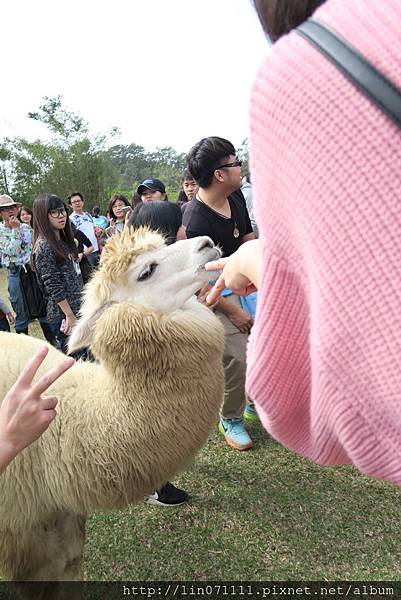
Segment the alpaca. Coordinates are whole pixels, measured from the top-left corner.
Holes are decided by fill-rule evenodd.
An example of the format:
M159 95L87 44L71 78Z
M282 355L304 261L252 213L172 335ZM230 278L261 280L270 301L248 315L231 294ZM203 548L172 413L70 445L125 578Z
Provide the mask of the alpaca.
M57 418L39 440L24 450L10 465L0 479L0 572L5 579L47 581L78 580L82 578L82 554L85 537L85 517L88 512L125 506L129 503L142 501L145 494L158 487L184 467L202 446L217 418L224 387L222 363L223 341L222 327L212 311L195 300L192 295L209 279L203 265L220 254L208 237L180 241L167 247L159 234L142 229L132 232L128 230L110 239L102 256L100 267L86 287L81 315L70 337L70 351L89 345L98 363L78 362L51 387L49 393L59 397ZM12 385L24 364L44 342L27 336L5 333L0 336L0 400ZM41 371L59 362L63 355L51 346Z

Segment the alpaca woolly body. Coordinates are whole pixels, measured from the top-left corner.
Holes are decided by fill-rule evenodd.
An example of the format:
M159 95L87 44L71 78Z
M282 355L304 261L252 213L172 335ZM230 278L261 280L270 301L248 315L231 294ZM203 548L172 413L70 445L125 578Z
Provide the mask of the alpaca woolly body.
M84 540L84 515L93 510L120 507L143 500L144 495L157 488L186 465L206 441L208 433L217 419L224 388L224 378L221 360L223 349L223 330L212 312L190 297L181 308L165 314L128 302L116 302L109 298L92 323L91 350L100 363L78 362L51 386L49 393L58 397L57 418L40 438L16 457L0 479L0 571L8 578L36 578L63 579L69 563L77 558L64 556L64 567L45 568L38 557L28 557L32 549L39 544L34 553L47 559L58 548L46 549L50 536L43 536L43 547L38 540L39 532L50 531L64 543L70 533L63 524L72 515L75 519L73 527L82 531L79 535ZM4 397L25 363L44 342L30 337L5 333L0 335L0 363L3 367L0 383L0 398ZM63 354L51 347L39 374L61 361ZM73 535L64 552L77 542Z

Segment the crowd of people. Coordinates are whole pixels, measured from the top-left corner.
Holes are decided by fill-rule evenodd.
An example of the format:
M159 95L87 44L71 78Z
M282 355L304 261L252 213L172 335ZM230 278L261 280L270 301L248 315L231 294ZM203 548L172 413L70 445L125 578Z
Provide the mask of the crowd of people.
M162 230L171 243L180 236L207 235L222 248L223 258L207 266L217 283L199 292L199 300L213 307L225 330L224 368L226 380L219 429L230 447L247 451L253 443L244 425L244 418L260 418L267 429L286 446L324 465L353 463L363 472L401 485L401 399L400 354L401 293L399 270L401 255L398 209L400 124L374 100L375 93L366 94L296 28L312 15L350 43L381 78L401 99L401 63L397 58L401 9L397 0L383 0L378 8L369 0L345 3L340 0L254 0L263 27L274 44L255 81L251 105L251 151L252 185L248 173L242 182L241 164L230 141L217 137L204 138L190 149L178 204L169 202L164 184L157 178L146 179L138 188L132 206L124 196L113 196L109 208L110 224L106 227L98 210L94 216L85 213L83 196L75 191L67 200L73 211L68 219L68 206L55 195L42 195L33 205L33 239L29 212L7 196L0 197L0 256L7 273L10 300L15 314L15 331L28 334L28 321L19 290L19 273L31 262L48 298L46 315L42 319L62 349L76 317L83 283L80 263L85 255L92 269L96 267L101 249L110 234L144 223ZM86 235L79 253L69 222ZM4 323L14 317L8 305L2 305ZM243 300L258 290L257 308ZM253 189L255 212L249 193Z

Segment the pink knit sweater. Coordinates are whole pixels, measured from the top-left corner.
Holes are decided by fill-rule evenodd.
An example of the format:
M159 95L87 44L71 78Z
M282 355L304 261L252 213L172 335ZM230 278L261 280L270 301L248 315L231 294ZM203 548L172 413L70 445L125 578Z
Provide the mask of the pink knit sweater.
M262 66L254 86L251 108L251 163L256 215L263 247L264 263L257 313L248 353L248 392L256 403L265 428L286 446L324 465L353 463L363 472L401 485L401 132L304 39L294 32L278 41ZM328 0L314 16L337 31L401 88L401 0Z

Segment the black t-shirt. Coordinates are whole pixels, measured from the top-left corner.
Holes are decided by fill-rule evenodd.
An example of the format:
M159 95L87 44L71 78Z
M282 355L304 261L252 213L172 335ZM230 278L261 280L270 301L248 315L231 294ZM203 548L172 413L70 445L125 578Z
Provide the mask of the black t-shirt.
M223 256L229 256L235 252L241 244L243 236L254 231L253 230L242 192L239 190L229 195L228 200L231 211L231 218L225 217L195 198L187 204L183 217L183 224L186 228L186 234L188 238L206 235L210 237L216 245L219 244L223 251ZM239 237L234 237L234 231L236 227L239 232Z

